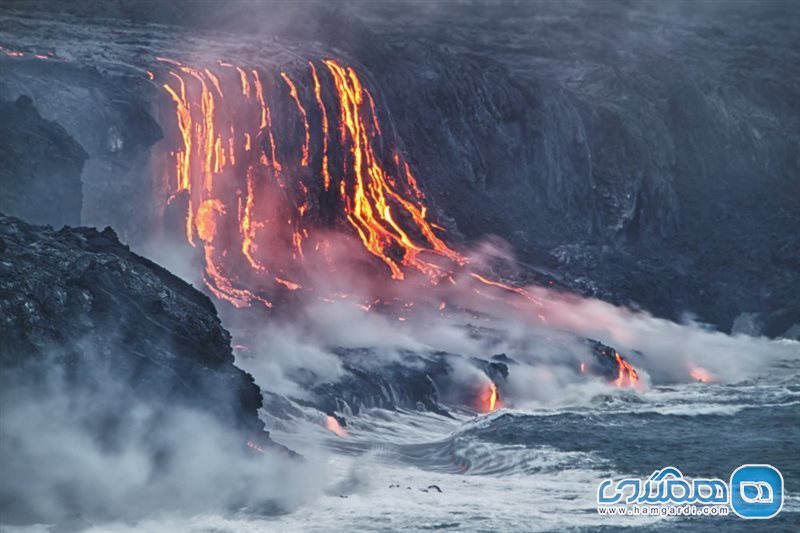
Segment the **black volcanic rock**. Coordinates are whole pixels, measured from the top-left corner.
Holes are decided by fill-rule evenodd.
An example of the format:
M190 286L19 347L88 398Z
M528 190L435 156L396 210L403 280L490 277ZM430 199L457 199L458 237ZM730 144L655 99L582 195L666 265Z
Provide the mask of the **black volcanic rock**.
M88 156L81 146L57 123L43 119L28 96L21 96L14 102L0 102L0 205L0 212L20 217L34 224L50 224L55 226L79 224L82 204L81 171Z
M111 228L100 231L90 228L65 228L59 231L29 225L17 219L0 215L0 388L6 389L21 368L32 384L45 377L51 368L42 366L56 362L73 374L75 386L88 386L79 378L92 372L86 365L107 364L110 376L142 399L200 409L213 415L228 427L256 436L264 430L256 412L261 406L260 391L250 375L234 366L229 334L222 326L211 301L203 294L157 265L133 253L119 241Z
M212 302L205 295L156 264L131 252L110 229L37 227L0 214L0 459L0 523L53 523L78 512L93 521L107 511L138 518L156 509L204 509L213 504L238 509L247 505L279 505L259 486L260 472L271 459L281 461L297 455L272 441L257 413L262 404L261 392L250 375L235 366L228 333L222 326ZM182 484L187 475L196 475L201 486L184 488L198 497L177 504L171 498L176 480ZM236 480L210 492L201 485L228 474ZM135 456L135 475L126 467Z
M300 403L312 406L329 415L336 413L357 414L364 408L396 409L400 408L430 411L449 416L441 401L450 399L440 397L440 387L446 386L450 381L451 368L447 358L458 357L442 353L422 357L409 353L404 354L403 363L375 364L377 359L370 349L341 349L336 351L343 361L344 375L335 382L327 382L311 387L312 401L296 400Z
M0 215L0 413L0 439L3 449L0 476L9 478L37 454L20 443L32 432L42 432L47 440L48 428L10 429L20 425L20 411L36 412L54 398L60 398L55 407L65 409L69 420L58 419L70 433L113 456L114 450L137 444L150 455L155 464L169 464L169 457L186 447L179 443L218 442L220 433L229 442L224 449L241 455L271 448L295 455L271 440L256 412L262 406L261 392L251 376L235 366L228 333L222 326L210 299L161 267L131 252L109 227L104 230L65 227L59 231L27 224L18 219ZM0 513L4 520L23 521L59 518L37 503L19 498L14 489L4 494L4 483L0 483ZM32 464L24 468L39 482L80 484L77 473L64 480ZM178 444L164 440L163 431L170 431L176 420L206 420L178 434ZM77 512L85 508L85 502L70 507Z

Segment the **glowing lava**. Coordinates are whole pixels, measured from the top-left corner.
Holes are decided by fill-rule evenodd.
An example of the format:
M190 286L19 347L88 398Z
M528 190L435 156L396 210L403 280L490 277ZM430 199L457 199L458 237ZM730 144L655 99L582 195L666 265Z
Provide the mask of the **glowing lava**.
M618 373L617 377L614 381L615 386L620 387L634 387L639 385L639 378L638 374L631 364L624 359L616 350L614 353Z
M195 68L167 58L157 58L164 68L153 72L173 104L180 145L170 153L171 162L167 184L172 193L168 205L183 197L188 204L183 229L189 244L203 246L206 264L204 279L212 293L239 307L258 301L268 302L266 295L279 290L296 290L303 286L302 274L307 253L323 253L326 248L316 233L321 218L338 220L349 225L367 252L384 264L393 279L402 280L409 269L424 273L432 283L451 274L452 267L465 264L466 260L442 241L427 216L429 210L407 162L394 152L385 160L377 149L384 144L373 98L353 69L328 58L321 69L311 61L306 75L280 72L278 78L260 70L219 62L215 67ZM340 132L336 155L331 153L330 129ZM302 139L295 139L293 120L302 124ZM339 210L338 215L322 214L320 204ZM290 157L289 148L299 145L299 158ZM334 158L340 171L333 175ZM321 153L321 158L312 158L312 153Z
M179 212L180 228L189 244L201 249L204 265L203 280L212 294L238 308L259 304L269 308L293 294L315 291L310 272L319 272L319 265L327 265L330 276L337 276L329 238L332 230L348 241L348 256L358 255L358 264L384 270L392 280L401 281L418 272L417 282L436 286L443 280L456 285L456 272L461 272L468 260L446 244L440 235L445 231L428 218L430 210L410 166L383 134L374 98L354 69L333 59L307 63L288 72L275 72L224 62L194 68L170 58L157 58L158 66L146 74L166 91L165 109L174 114L174 145L169 152L165 182L168 192L167 209ZM545 303L534 293L469 271L470 277L488 288L474 291L516 307L543 308ZM618 353L616 386L637 385L639 375ZM500 406L496 385L492 384L484 407L491 412ZM347 297L336 292L315 295L324 302ZM361 248L361 254L351 254L350 242ZM442 313L447 305L443 300L438 308ZM373 306L360 304L367 311Z
M480 398L480 410L489 413L494 411L503 407L502 403L500 402L498 390L496 384L492 381L485 389Z
M710 383L716 380L711 373L707 370L701 367L697 366L692 366L689 370L690 376L695 380L702 383Z
M400 176L391 176L375 154L374 140L380 136L380 129L375 127L378 122L370 106L364 106L366 92L354 70L343 67L333 60L325 60L325 64L333 77L339 102L340 115L339 119L342 142L350 146L353 180L341 182L340 193L347 219L356 231L366 249L385 263L389 268L393 279L403 280L404 276L401 266L411 267L427 274L434 280L449 273L436 264L421 258L423 251L441 255L459 264L465 264L465 259L445 245L434 233L431 225L426 219L427 207L410 199L405 196L417 190L415 182L408 172L403 173L405 180L401 181ZM410 217L418 233L422 234L422 242L413 240L400 223L401 217ZM398 261L389 251L394 247L404 250L402 260ZM405 191L400 188L399 183L406 183Z
M266 452L265 451L264 448L260 446L253 441L249 439L246 443L247 447L256 451L262 454Z
M326 429L340 437L344 437L348 434L341 426L338 421L335 417L329 415L326 417L325 424Z

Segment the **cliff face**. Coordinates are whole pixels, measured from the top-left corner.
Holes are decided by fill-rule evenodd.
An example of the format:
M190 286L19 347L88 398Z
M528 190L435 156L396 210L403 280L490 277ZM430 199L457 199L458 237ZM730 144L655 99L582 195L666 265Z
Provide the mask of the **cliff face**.
M256 411L262 406L260 391L250 375L235 367L229 338L208 298L159 266L129 251L110 229L68 228L56 231L46 227L31 226L15 218L0 216L0 443L3 451L0 463L0 514L4 523L54 522L73 512L92 518L105 511L135 517L155 508L174 509L174 485L197 475L198 486L186 489L186 506L245 505L248 498L279 499L279 494L260 492L251 476L271 477L264 464L252 462L253 449L286 450L271 441ZM233 475L223 489L203 490L209 479Z
M636 303L658 314L676 318L688 311L727 330L741 311L773 311L762 317L762 332L778 335L800 320L800 309L786 298L799 299L796 263L791 258L800 243L796 228L800 220L798 76L789 66L800 60L787 20L800 20L800 10L786 2L739 3L736 10L704 3L681 3L650 10L619 2L518 3L497 8L476 2L442 9L411 2L352 11L364 24L361 39L340 38L340 44L365 63L382 89L399 134L428 189L469 239L493 232L510 241L524 260L555 269L579 290L619 303Z
M800 321L800 285L796 258L800 243L799 121L797 73L791 67L799 61L792 30L800 15L795 4L779 1L737 3L736 9L714 3L676 2L652 10L622 2L505 3L500 9L492 3L470 2L441 6L418 2L336 4L309 2L280 11L258 9L250 2L231 2L213 16L180 1L154 10L129 1L98 10L90 1L57 7L76 16L55 39L28 20L16 20L0 38L10 43L61 47L94 63L97 43L84 43L86 22L94 15L110 16L108 35L117 23L132 35L127 41L102 48L103 69L93 70L80 63L16 60L6 63L8 94L35 93L91 153L129 168L124 180L110 181L105 170L86 182L92 198L85 222L113 225L123 236L147 237L156 211L152 181L139 170L156 133L146 109L158 91L142 74L153 62L138 54L142 45L189 58L197 51L147 21L231 31L243 44L254 35L275 35L269 43L247 44L235 52L242 61L286 65L300 57L340 56L355 64L376 96L380 116L433 201L450 220L448 237L472 242L489 233L504 237L526 263L550 269L563 283L583 293L679 319L686 311L729 331L740 313L757 314L757 331L779 336ZM200 53L216 58L228 44L209 36ZM131 152L105 150L114 130ZM52 13L52 2L16 3ZM120 120L120 109L128 109L142 120ZM77 97L86 91L96 97L92 108ZM175 120L154 113L155 121Z
M48 368L40 366L55 358L75 375L79 386L82 373L91 376L90 365L103 364L112 370L113 378L127 384L139 397L197 408L212 413L231 428L257 433L264 429L255 412L261 406L260 392L250 376L234 366L229 334L222 326L211 301L204 295L157 265L129 251L109 227L101 232L88 228L66 228L59 231L28 225L18 219L2 216L0 220L0 302L0 368L4 382L19 369L24 368L34 380L47 374Z
M42 117L58 123L84 150L81 180L63 192L69 195L83 195L78 207L79 218L73 217L71 225L112 226L127 243L153 230L149 223L153 218L154 195L159 193L152 188L153 178L147 170L150 160L150 147L162 137L161 129L148 111L146 100L152 95L145 80L100 69L95 66L76 65L66 60L62 62L24 58L11 64L0 64L0 77L3 81L0 96L10 99L26 96L32 99ZM30 22L17 29L29 34L36 31L36 23ZM50 222L45 219L27 219L22 212L18 215L32 223ZM40 145L38 138L22 147ZM53 169L60 169L59 162L54 162ZM19 127L12 122L7 126L14 129ZM34 154L28 153L23 157L30 158ZM114 73L114 83L108 83ZM15 214L7 209L6 214Z
M21 217L35 224L50 224L54 226L79 225L82 200L81 171L88 156L82 148L59 124L43 119L29 97L21 96L14 102L0 102L0 212Z

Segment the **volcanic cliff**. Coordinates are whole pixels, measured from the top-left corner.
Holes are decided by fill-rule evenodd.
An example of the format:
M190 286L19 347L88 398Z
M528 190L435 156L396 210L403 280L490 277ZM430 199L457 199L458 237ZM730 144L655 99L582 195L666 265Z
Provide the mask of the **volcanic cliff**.
M36 482L24 472L45 472L51 482L72 466L52 454L84 454L83 448L100 450L97 455L125 457L124 449L138 444L153 463L152 483L157 485L159 475L169 475L176 447L158 436L174 429L176 413L187 412L206 420L203 430L186 435L185 453L197 454L190 448L220 432L239 449L284 449L271 441L257 413L262 404L260 391L250 375L235 366L229 338L209 298L154 263L131 252L109 227L102 231L86 228L31 226L15 218L0 215L0 404L3 418L2 431L3 454L16 460L4 463L0 488L0 512L6 521L61 519L56 511L36 506L48 498L26 497L28 489L36 491ZM82 473L64 478L62 490L77 493L65 497L65 507L84 511L92 505L83 499L84 493L111 481L105 472L86 473L90 482L81 482ZM36 425L36 419L62 425L70 439L62 442L57 427L29 427L19 431L19 424ZM33 470L30 461L53 463L47 469ZM39 433L35 447L26 441ZM61 415L49 421L51 408Z

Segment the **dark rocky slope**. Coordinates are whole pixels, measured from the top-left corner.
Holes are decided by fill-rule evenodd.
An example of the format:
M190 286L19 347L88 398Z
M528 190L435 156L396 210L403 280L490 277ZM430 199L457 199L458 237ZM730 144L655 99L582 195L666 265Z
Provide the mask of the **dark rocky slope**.
M116 457L109 465L125 464L128 447L141 444L137 451L151 456L152 485L159 488L158 477L171 475L170 458L205 450L201 444L224 436L231 456L246 452L248 442L260 448L284 449L271 441L257 413L262 404L260 391L250 375L235 367L228 332L223 328L210 300L191 286L121 244L111 229L64 228L57 232L49 227L31 226L15 218L0 216L0 433L3 460L0 464L0 515L4 521L56 520L62 518L46 504L50 495L31 495L31 491L56 489L75 493L55 508L86 511L99 496L84 497L89 487L102 487L108 473L79 470L59 481L72 466L53 456L74 453L84 460L82 446L102 457ZM61 413L54 422L57 427L18 427L28 411L39 413L30 420L49 419L51 408ZM180 430L174 414L187 412L206 421L190 430ZM26 462L37 460L51 465L34 468ZM130 482L121 478L112 482L118 487ZM57 442L63 433L71 437L65 443ZM204 462L217 457L197 456ZM29 440L39 434L34 447Z
M59 231L28 225L17 219L3 216L0 220L0 303L1 314L0 361L4 379L20 367L26 367L32 377L46 374L48 369L38 366L56 354L59 360L79 376L84 365L99 361L113 369L115 379L125 383L144 398L196 407L212 413L231 427L255 434L264 429L255 412L261 406L260 392L250 376L234 366L229 334L222 326L211 301L204 295L157 265L129 251L109 227L101 232L90 228L65 228Z
M81 174L87 155L80 145L57 123L43 119L28 96L21 96L14 102L0 102L0 195L0 212L21 217L35 224L50 224L55 226L79 224L82 201Z
M510 241L524 260L555 269L580 291L623 304L636 303L659 315L677 318L687 311L728 331L740 312L761 313L758 331L778 336L800 321L800 270L796 259L800 244L800 151L800 96L796 64L800 61L792 29L800 19L798 5L787 2L738 2L735 7L709 2L677 2L645 7L625 2L602 1L550 3L464 3L442 8L420 2L385 3L349 10L363 24L359 40L330 32L377 77L398 130L434 197L470 240L492 232Z

